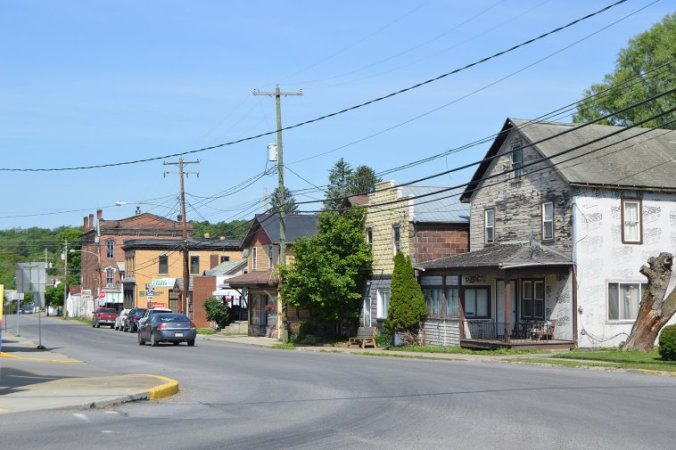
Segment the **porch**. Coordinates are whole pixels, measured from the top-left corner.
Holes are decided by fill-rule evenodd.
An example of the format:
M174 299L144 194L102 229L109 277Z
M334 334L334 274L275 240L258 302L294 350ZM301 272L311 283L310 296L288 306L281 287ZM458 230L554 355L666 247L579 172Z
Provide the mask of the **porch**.
M462 335L460 339L460 347L474 349L493 349L506 348L524 350L562 350L571 349L575 346L575 342L571 340L555 339L556 325L554 321L523 321L510 326L511 330L509 334L505 333L505 323L490 319L469 319L462 321Z

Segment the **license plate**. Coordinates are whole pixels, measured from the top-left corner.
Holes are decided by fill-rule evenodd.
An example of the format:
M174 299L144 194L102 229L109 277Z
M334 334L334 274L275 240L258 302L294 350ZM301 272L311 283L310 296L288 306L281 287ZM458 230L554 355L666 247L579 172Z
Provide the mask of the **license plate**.
M175 337L183 337L183 333L175 333Z

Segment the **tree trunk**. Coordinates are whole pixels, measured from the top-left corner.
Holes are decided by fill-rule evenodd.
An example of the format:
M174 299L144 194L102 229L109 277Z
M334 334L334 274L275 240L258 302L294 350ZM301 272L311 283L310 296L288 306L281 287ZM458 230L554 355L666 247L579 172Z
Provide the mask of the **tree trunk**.
M640 272L648 278L648 287L642 299L636 320L632 328L629 338L620 348L624 351L634 351L649 352L653 350L655 341L662 327L666 324L676 311L676 288L667 297L666 293L672 272L673 254L662 252L659 256L649 258L648 264L641 267Z

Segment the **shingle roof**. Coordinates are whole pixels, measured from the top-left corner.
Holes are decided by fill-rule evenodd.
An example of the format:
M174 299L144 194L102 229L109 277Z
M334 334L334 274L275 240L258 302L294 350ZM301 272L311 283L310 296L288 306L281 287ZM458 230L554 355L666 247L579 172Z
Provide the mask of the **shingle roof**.
M234 277L228 279L227 282L231 287L266 286L277 286L278 281L274 271L254 271Z
M518 119L508 118L486 155L487 159L496 154L512 130L517 129L525 139L527 144L534 143L534 148L552 161L563 178L572 185L586 185L607 188L613 188L676 191L676 130L632 128L598 125L591 125L576 129L580 124L545 122L535 122ZM478 168L462 196L462 201L467 201L476 186L490 165L490 161L485 161ZM554 155L576 147L581 147L559 156ZM617 134L590 144L591 141L602 138L613 133ZM538 142L566 131L568 132L543 142Z
M285 214L286 236L286 244L292 244L301 237L310 237L317 233L317 228L319 217L315 215ZM260 214L255 217L247 236L242 245L245 247L249 245L250 241L258 228L262 227L267 236L273 244L278 244L280 239L279 234L280 223L278 214L271 215L269 214Z
M535 242L511 242L488 247L473 252L461 253L415 265L417 268L425 270L434 269L451 269L474 268L480 267L487 268L507 269L521 267L550 266L565 266L573 264L570 256L565 255L551 248Z
M122 248L125 250L134 249L148 249L171 250L180 250L184 242L180 239L130 239L124 241ZM188 244L189 250L236 250L241 248L241 243L237 240L197 240L189 239Z
M223 262L211 269L204 272L208 276L213 276L226 275L234 273L240 270L245 267L247 263L247 259L243 259L236 261L227 261Z
M401 187L402 196L409 196L414 197L413 204L413 221L418 222L463 223L469 223L469 207L459 201L462 189L446 190L448 188L441 186L408 185Z

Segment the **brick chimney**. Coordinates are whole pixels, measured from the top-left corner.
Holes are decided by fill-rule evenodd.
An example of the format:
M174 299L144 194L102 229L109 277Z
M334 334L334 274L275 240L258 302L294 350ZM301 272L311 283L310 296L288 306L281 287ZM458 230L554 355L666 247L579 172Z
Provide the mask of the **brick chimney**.
M88 218L89 217L85 216L83 218L83 231L87 231L88 227Z
M96 214L97 212L97 221L100 221L102 218L102 209L97 209Z
M87 229L93 229L94 225L94 216L93 214L89 214L89 228Z

